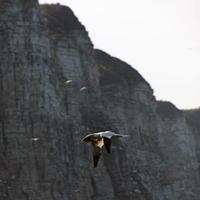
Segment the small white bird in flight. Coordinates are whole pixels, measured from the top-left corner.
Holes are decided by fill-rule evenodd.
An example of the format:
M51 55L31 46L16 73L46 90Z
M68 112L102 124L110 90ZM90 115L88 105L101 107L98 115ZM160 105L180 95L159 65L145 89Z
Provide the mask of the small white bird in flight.
M103 146L105 145L105 147L108 153L110 153L111 143L111 138L116 137L125 137L129 135L123 135L114 133L114 132L109 131L105 131L103 132L99 132L86 135L82 140L82 141L87 142L92 142L94 149L93 156L94 168L96 168L102 151Z
M67 85L71 83L72 81L73 80L68 80L66 81L65 82L66 86Z
M83 91L87 89L88 88L84 86L80 88L80 91Z
M39 138L31 138L32 141L39 141L41 139Z

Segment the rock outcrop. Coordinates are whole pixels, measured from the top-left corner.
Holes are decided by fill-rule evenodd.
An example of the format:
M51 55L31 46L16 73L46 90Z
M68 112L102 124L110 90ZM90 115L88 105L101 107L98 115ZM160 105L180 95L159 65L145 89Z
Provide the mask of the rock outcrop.
M0 0L0 11L0 135L0 199L5 200L100 200L120 200L124 199L151 200L199 200L200 192L200 183L199 168L200 164L199 127L199 114L190 113L178 110L174 105L168 102L156 101L152 89L146 80L134 69L126 63L103 52L94 48L85 28L74 15L70 8L58 4L54 5L39 5L36 0ZM93 169L91 147L82 143L81 138L90 132L108 130L126 134L130 137L114 141L111 155L104 152L97 169Z

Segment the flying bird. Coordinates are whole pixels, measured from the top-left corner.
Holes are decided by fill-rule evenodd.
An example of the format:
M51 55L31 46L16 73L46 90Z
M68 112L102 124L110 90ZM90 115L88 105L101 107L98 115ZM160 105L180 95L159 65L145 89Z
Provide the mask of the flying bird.
M87 89L88 88L84 86L80 88L80 91L83 91Z
M91 142L93 145L94 150L93 155L94 168L96 168L101 155L103 146L105 145L105 147L108 153L110 153L111 145L111 138L118 137L124 137L128 135L125 135L117 134L111 131L105 131L103 132L99 132L86 135L82 140L82 141L87 142Z
M39 138L34 137L36 138L31 138L32 141L39 141L41 139Z
M72 81L73 80L68 80L66 81L65 82L66 86L67 85L71 83Z

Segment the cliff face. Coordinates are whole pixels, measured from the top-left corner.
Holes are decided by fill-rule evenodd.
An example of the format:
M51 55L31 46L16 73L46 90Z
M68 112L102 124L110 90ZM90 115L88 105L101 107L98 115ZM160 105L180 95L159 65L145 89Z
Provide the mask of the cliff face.
M153 91L148 83L143 79L139 73L126 63L99 50L94 49L87 32L69 8L58 5L45 5L39 6L36 0L1 0L0 11L0 115L0 199L11 200L47 200L68 200L93 199L98 200L111 199L164 200L198 200L200 195L199 164L200 160L198 131L195 127L193 118L176 108L170 102L157 102L153 95ZM128 134L129 138L113 141L112 154L110 155L104 152L97 169L92 168L92 150L90 146L81 142L81 138L92 131L112 130L124 134Z

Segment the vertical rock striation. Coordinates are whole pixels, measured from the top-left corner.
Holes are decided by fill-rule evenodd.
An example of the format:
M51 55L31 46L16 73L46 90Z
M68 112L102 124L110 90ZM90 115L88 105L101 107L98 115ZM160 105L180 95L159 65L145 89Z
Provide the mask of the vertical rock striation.
M153 91L150 86L139 73L126 63L99 50L94 49L87 32L84 27L74 15L70 8L59 5L43 5L39 6L37 0L0 0L0 145L0 199L5 200L87 200L114 200L130 199L145 200L198 200L200 195L199 168L198 122L199 118L190 113L178 110L170 102L158 102L153 95ZM129 138L113 141L112 152L111 156L104 151L97 170L92 168L92 148L81 143L81 139L86 133L109 129L124 134L128 134Z

